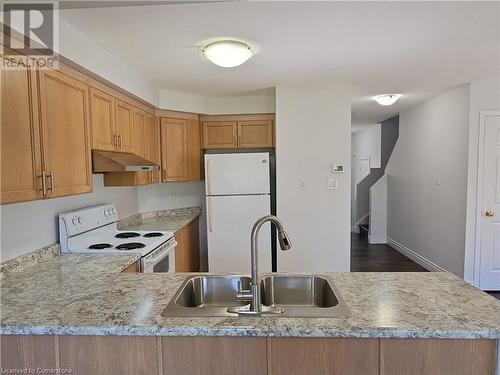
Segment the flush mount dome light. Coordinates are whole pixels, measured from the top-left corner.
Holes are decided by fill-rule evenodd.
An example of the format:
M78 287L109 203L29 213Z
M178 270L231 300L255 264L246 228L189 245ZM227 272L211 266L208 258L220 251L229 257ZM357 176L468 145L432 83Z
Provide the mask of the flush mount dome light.
M386 106L394 104L401 96L400 94L384 94L386 95L381 95L373 97L373 101L374 99L378 104Z
M230 40L224 40L220 41L217 41L210 43L203 48L202 51L207 58L213 63L222 67L233 67L241 65L249 59L253 54L251 47L247 44L242 42Z

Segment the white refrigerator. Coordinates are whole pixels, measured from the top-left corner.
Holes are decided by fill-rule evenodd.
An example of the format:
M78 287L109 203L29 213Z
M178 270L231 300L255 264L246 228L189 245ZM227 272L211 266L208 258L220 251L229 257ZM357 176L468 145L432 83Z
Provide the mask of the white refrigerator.
M223 273L232 272L249 274L251 269L251 253L250 249L251 231L255 221L271 212L270 167L269 153L227 153L223 154L205 154L207 225L207 236L209 272ZM259 232L258 255L259 270L263 272L271 272L271 231L270 223L265 223Z

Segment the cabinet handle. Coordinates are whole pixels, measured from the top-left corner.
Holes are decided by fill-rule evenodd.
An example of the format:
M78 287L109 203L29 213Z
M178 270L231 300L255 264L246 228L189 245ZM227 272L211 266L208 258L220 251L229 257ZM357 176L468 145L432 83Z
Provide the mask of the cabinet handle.
M41 171L43 172L37 177L39 177L41 178L42 190L42 194L44 198L47 194L47 190L46 181L45 176L46 178L45 171Z
M213 212L212 205L212 198L210 195L208 198L208 222L209 232L213 232L213 225L212 210Z
M50 170L48 178L49 177L51 181L51 185L50 189L53 195L54 193L55 195L55 174L51 171Z
M117 136L116 134L112 137L114 137L114 147L117 148L118 148L118 143Z
M121 150L122 146L122 139L121 135L118 135L118 146Z

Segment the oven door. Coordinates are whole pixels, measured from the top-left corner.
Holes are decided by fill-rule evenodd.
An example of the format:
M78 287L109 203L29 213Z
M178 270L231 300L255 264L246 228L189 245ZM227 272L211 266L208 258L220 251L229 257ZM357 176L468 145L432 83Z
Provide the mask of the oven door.
M174 238L168 241L168 242L161 246L142 258L142 269L144 273L163 272L175 272L175 250L177 243Z

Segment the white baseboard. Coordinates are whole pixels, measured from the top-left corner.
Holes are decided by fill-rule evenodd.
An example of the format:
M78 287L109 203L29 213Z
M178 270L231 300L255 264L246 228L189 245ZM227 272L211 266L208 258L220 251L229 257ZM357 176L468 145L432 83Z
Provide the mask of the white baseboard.
M386 236L370 236L369 234L368 239L369 243L372 244L385 244L387 243L387 239Z
M446 270L439 266L405 246L394 240L388 237L387 238L387 243L396 250L414 261L423 267L432 272L446 272Z

